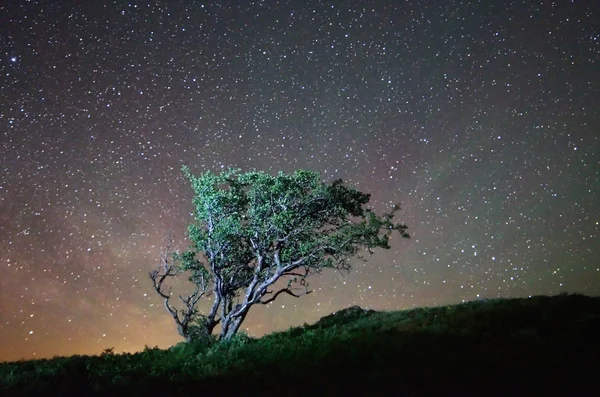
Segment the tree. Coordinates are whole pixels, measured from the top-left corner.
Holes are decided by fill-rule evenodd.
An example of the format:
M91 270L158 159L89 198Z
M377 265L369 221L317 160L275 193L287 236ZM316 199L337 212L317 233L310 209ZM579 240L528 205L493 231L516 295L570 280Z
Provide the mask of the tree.
M187 251L180 253L172 251L169 242L157 269L149 273L155 290L164 300L165 307L175 320L180 335L187 341L212 335L216 326L220 324L219 340L226 340L235 335L254 304L269 304L282 294L298 297L311 292L308 288L307 277L326 268L350 271L349 258L360 257L359 250L365 247L371 255L375 247L389 249L389 236L395 230L408 239L407 225L392 222L393 214L400 209L396 204L391 212L380 216L362 206L368 203L370 195L345 186L341 179L328 184L322 182L318 173L302 170L289 174L280 172L275 176L256 171L243 173L236 169L230 169L218 175L208 172L195 177L185 165L181 170L190 182L194 192L195 222L189 226L187 236L192 243ZM164 281L184 273L189 272L189 279L196 288L188 297L179 296L184 309L177 309L171 302L172 292L165 290ZM200 313L197 306L201 298L212 296L212 304L207 314Z

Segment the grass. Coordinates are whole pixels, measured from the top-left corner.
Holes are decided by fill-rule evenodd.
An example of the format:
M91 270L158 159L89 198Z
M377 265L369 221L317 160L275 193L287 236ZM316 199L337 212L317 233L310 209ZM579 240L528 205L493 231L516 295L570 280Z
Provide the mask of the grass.
M0 364L0 396L57 396L74 395L97 396L198 396L237 395L241 396L370 395L417 396L446 395L476 396L487 395L585 395L596 388L597 376L600 372L600 298L580 295L560 295L552 297L542 296L520 299L495 299L448 306L391 312L366 311L355 307L327 316L315 323L254 339L242 334L228 342L209 344L180 344L167 350L152 348L133 354L114 354L109 348L99 356L77 356L5 363Z

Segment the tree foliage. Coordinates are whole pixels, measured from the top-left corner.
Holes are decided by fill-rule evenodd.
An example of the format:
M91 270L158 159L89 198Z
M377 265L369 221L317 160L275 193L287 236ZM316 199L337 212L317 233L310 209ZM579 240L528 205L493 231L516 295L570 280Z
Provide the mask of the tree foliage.
M268 304L284 293L297 297L309 293L307 277L326 268L350 271L349 259L359 255L360 249L389 248L389 235L395 231L408 238L407 225L391 222L398 207L381 216L364 207L371 196L344 185L341 179L329 184L322 182L318 173L302 170L289 174L279 172L276 176L256 171L243 173L235 168L218 174L207 172L195 177L186 166L181 169L191 184L194 194L195 222L189 226L187 236L192 243L186 252L173 253L168 246L157 269L150 273L154 288L164 300L165 306L176 322L180 334L188 341L204 336L210 338L216 326L220 325L219 339L226 340L236 334L252 306L256 304ZM179 296L184 309L176 309L171 302L171 291L165 291L164 280L188 272L190 281L197 287L188 297ZM203 314L198 311L198 301L204 297L212 297L212 303L208 313Z

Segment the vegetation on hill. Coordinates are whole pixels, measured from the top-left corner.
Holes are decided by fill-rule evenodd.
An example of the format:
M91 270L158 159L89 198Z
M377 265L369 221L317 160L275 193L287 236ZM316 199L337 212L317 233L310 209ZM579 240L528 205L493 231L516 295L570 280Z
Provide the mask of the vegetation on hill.
M0 396L126 395L130 396L265 395L291 396L312 395L386 395L409 396L450 395L588 395L588 390L594 390L600 368L600 298L577 295L560 295L553 297L540 296L518 299L494 299L447 306L391 312L379 312L353 307L325 317L314 324L294 328L255 339L240 333L230 340L215 342L182 343L165 350L150 348L135 354L114 354L109 348L99 356L75 356L0 364Z

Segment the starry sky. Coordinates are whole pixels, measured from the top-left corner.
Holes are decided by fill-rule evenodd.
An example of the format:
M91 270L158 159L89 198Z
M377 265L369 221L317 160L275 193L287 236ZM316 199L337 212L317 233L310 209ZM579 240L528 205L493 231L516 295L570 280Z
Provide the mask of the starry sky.
M0 6L0 361L78 354L99 354L105 347L133 353L151 345L165 348L182 340L147 275L156 265L168 231L172 232L178 249L186 249L185 229L192 220L192 191L179 169L187 163L195 174L235 167L273 172L305 169L320 172L326 182L339 178L372 196L369 206L380 213L399 201L403 207L396 219L410 225L411 240L393 237L390 250L379 250L364 263L357 261L347 277L333 271L309 279L315 293L298 299L283 296L271 305L253 308L243 327L253 337L307 323L352 304L383 311L449 304L475 299L575 292L598 296L600 289L600 11L594 0L554 1L311 1L51 1L5 1Z

